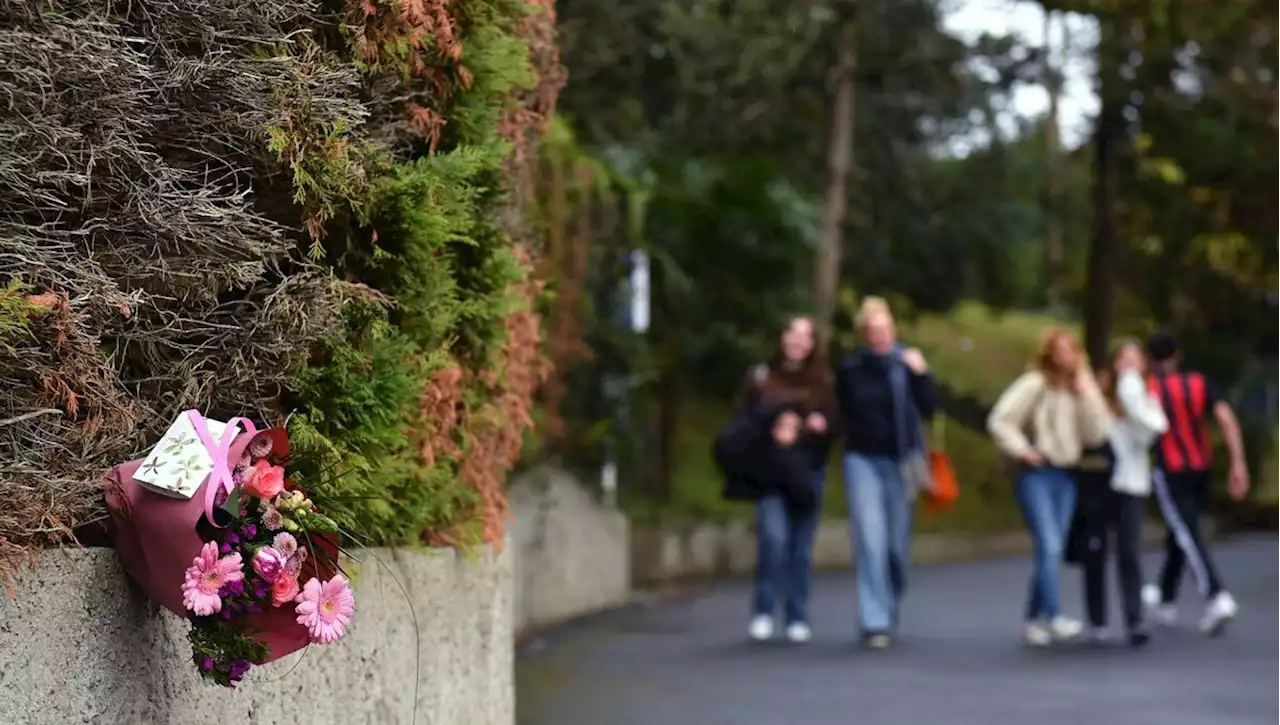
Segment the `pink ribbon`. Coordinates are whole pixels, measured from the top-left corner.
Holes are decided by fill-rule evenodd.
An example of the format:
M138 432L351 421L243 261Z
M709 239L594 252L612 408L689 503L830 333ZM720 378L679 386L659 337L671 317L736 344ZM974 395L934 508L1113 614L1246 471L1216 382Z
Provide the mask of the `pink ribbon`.
M221 440L215 441L208 429L206 419L195 409L186 411L201 442L212 457L214 466L209 478L205 494L205 514L210 524L217 526L213 512L218 490L225 490L229 496L234 491L235 485L227 461L232 444L237 436L236 424L243 423L246 435L258 432L255 424L249 418L235 417L228 421Z

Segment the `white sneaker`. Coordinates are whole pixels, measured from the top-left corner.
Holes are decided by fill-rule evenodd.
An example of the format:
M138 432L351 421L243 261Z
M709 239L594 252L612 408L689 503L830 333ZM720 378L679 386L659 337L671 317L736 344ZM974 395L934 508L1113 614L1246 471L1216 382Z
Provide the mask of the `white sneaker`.
M1031 621L1026 623L1023 635L1024 642L1028 645L1034 647L1045 647L1052 643L1053 638L1049 630L1043 623L1036 621Z
M1054 640L1059 641L1071 640L1081 635L1084 630L1083 624L1079 621L1061 615L1051 620L1048 628L1051 635Z
M1174 626L1177 621L1177 610L1175 604L1162 602L1162 595L1159 587L1153 584L1143 586L1141 593L1142 600L1148 620L1163 626Z
M792 643L799 644L808 643L812 637L811 627L803 622L797 622L789 625L786 630L785 634L788 641Z
M750 621L749 632L750 638L755 641L765 641L771 639L774 633L774 623L771 617L763 615L757 615Z
M1218 636L1230 622L1238 614L1239 606L1232 596L1227 591L1221 591L1207 605L1205 614L1200 623L1200 630L1210 636Z

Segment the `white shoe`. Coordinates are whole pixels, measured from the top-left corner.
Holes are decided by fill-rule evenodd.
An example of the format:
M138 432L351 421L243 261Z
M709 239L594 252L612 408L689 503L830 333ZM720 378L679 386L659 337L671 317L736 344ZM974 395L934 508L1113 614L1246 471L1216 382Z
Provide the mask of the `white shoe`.
M1232 596L1227 591L1221 591L1207 605L1205 614L1200 623L1200 630L1210 636L1218 636L1230 622L1238 614L1239 606Z
M1162 595L1159 587L1153 584L1143 586L1141 593L1142 602L1146 610L1147 619L1162 626L1174 626L1177 621L1177 610L1175 604L1162 602Z
M788 641L792 643L799 644L808 643L812 637L811 627L803 622L797 622L789 625L786 630L785 635Z
M1073 639L1081 635L1084 630L1083 624L1079 621L1061 615L1051 620L1048 628L1050 634L1055 641L1064 641Z
M774 623L771 617L763 615L757 615L751 620L749 628L749 635L751 639L758 642L768 640L772 638L774 633Z
M1026 622L1023 635L1024 642L1028 645L1034 647L1045 647L1052 643L1053 638L1049 630L1043 623L1036 621Z

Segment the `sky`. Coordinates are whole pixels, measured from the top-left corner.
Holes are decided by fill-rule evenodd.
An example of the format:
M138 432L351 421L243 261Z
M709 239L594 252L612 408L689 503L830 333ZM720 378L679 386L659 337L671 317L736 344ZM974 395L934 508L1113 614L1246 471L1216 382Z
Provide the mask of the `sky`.
M1079 15L1058 15L1051 32L1054 47L1062 48L1062 32L1064 20L1072 42L1062 66L1065 77L1065 85L1060 99L1059 114L1064 144L1071 148L1082 142L1089 132L1091 116L1097 112L1098 102L1093 86L1091 51L1097 39L1096 23L1092 19ZM1044 12L1039 3L1023 0L949 0L945 4L944 26L955 35L966 40L974 40L985 31L994 35L1013 34L1033 45L1043 47L1045 41ZM1044 114L1048 107L1048 96L1042 86L1027 86L1016 89L1010 104L1010 115L1000 122L1006 133L1016 128L1013 116L1035 117Z

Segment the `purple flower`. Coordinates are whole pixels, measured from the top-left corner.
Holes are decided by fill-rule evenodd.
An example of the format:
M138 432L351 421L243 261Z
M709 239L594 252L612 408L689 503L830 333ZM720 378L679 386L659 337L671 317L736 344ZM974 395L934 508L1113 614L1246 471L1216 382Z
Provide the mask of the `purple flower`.
M262 607L260 603L254 602L250 602L245 605L246 612L250 614L258 614L262 612Z
M227 536L226 543L234 547L240 545L240 538L234 533L229 533Z
M268 592L267 587L261 582L257 582L259 583L255 584L254 593L255 598L261 599L266 597Z
M234 614L231 606L224 606L220 613L221 618L225 620L229 620L233 618Z
M202 660L200 664L200 669L206 672L211 671L214 665L212 659L206 656Z
M228 674L231 680L240 680L247 672L251 666L247 660L235 660L230 665L228 669Z
M256 538L257 534L257 527L253 524L247 524L241 529L241 534L245 539L252 540Z
M228 555L231 553L232 549L230 545L226 543L222 543L219 548L220 553L224 555Z
M281 574L285 566L286 558L280 551L272 547L264 547L257 552L253 559L252 564L254 571L268 582L275 582Z

